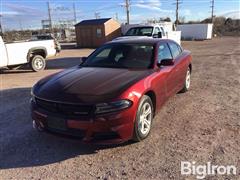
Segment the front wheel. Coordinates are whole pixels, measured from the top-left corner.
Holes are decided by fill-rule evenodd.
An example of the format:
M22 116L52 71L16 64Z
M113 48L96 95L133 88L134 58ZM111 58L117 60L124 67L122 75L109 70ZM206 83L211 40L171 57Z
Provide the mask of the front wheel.
M185 79L184 85L181 91L179 92L183 93L188 91L190 87L191 79L191 71L189 67L188 68Z
M134 127L134 131L133 140L138 142L146 138L149 134L151 129L153 116L154 111L153 109L153 105L151 100L149 96L144 95L141 99L139 105L135 122Z
M37 72L41 70L45 69L46 65L46 61L45 60L42 56L38 55L35 56L31 59L30 64L31 69L35 72Z

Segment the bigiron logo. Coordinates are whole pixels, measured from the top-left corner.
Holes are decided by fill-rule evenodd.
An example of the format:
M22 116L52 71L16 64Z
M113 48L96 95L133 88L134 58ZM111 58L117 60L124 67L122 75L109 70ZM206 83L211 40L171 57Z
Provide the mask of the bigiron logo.
M197 165L195 161L191 162L186 161L182 161L181 164L181 175L195 175L197 179L204 179L206 176L211 175L209 176L224 175L235 175L237 174L237 170L236 166L232 165L222 166L224 165L212 165L211 162L207 162L207 164L203 165Z

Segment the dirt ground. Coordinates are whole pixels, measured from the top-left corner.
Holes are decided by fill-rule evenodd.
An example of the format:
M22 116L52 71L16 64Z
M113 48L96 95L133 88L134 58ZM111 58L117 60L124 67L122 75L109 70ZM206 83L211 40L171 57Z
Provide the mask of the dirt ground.
M171 98L157 115L150 136L141 143L128 143L117 146L100 146L83 144L77 140L36 132L32 127L29 107L30 91L33 84L43 77L68 67L79 64L79 57L88 55L92 50L67 49L62 51L60 56L48 61L48 66L45 71L34 73L28 70L6 71L0 75L0 179L127 179L195 179L196 176L181 176L180 171L180 161L194 161L198 164L205 165L208 161L216 165L237 165L237 176L207 176L207 179L240 179L240 52L240 38L229 38L225 37L206 41L182 42L184 48L192 51L193 59L193 65L192 82L190 91L184 94L178 94Z

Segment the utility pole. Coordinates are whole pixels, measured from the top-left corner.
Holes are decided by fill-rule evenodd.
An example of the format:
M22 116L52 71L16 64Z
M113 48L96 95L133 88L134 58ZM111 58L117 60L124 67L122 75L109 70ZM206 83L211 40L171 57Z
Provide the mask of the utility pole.
M176 22L175 20L176 24L177 26L179 22L179 13L178 15L179 7L179 0L176 0Z
M125 4L127 19L127 24L131 23L130 22L130 10L129 9L130 5L129 0L125 0Z
M175 1L177 2L172 4L176 4L176 10L175 14L176 12L176 17L175 24L178 25L179 23L179 6L182 2L179 1L181 0L177 0Z
M48 9L49 23L49 29L52 34L53 27L52 26L52 21L51 12L50 3L48 2L47 1Z
M73 7L74 19L74 23L77 23L76 12L75 3L73 3Z
M2 24L2 15L0 15L0 35L4 34L3 33Z
M119 20L118 15L118 13L116 13L115 16L116 21L118 21Z
M129 11L130 7L130 0L125 0L125 4L124 5L120 5L126 9L127 22L125 23L128 24L130 23L130 9Z
M211 0L211 7L210 5L211 9L211 21L213 24L214 20L214 0Z
M18 18L19 26L21 31L23 31L22 21L21 18Z
M95 12L94 14L96 19L99 19L100 17L100 13L99 12Z

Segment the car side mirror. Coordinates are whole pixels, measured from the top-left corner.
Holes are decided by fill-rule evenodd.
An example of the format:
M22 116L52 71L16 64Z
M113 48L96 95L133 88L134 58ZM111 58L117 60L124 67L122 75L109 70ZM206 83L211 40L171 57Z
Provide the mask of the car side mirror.
M170 66L174 65L174 60L172 59L162 59L161 62L157 63L157 65L158 67L163 66Z
M158 38L162 38L162 32L158 32Z
M79 64L82 64L86 62L87 58L88 57L82 57L81 59L81 63Z
M160 32L157 33L159 34L153 34L153 38L162 38L162 33Z

